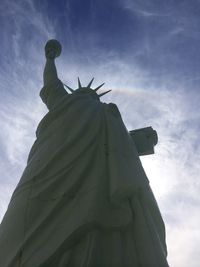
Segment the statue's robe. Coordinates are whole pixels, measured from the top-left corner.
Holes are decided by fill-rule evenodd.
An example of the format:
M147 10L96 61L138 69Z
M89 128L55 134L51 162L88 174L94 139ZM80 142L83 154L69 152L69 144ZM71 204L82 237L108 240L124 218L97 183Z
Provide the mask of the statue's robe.
M126 128L116 105L103 103L88 93L79 93L69 94L65 91L61 82L58 80L43 88L40 95L50 110L39 124L36 133L36 140L30 152L27 165L21 179L14 192L0 228L0 267L59 267L63 266L76 267L133 267L164 267L168 266L166 259L165 230L163 221L139 158L133 141Z

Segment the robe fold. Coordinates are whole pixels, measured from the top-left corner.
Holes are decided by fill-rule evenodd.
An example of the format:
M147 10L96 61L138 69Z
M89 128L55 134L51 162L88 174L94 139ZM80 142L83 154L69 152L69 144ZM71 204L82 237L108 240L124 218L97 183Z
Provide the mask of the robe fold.
M67 266L80 267L84 266L99 267L167 267L166 255L165 232L164 224L147 178L142 166L134 143L122 120L119 110L115 104L106 104L101 102L88 93L81 93L67 94L61 82L57 80L42 89L40 96L50 110L39 124L36 133L36 140L30 152L25 170L13 194L0 228L0 267L57 267Z

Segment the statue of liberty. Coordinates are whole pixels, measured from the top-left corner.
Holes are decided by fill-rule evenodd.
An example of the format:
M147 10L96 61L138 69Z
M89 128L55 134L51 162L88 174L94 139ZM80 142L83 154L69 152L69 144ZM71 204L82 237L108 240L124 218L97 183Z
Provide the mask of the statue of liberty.
M6 213L0 227L0 267L7 267L165 267L169 266L166 259L165 227L159 209L140 161L137 144L130 132L126 129L117 106L112 103L101 103L100 98L104 93L98 95L98 90L102 85L94 89L91 88L93 79L85 88L78 79L78 89L75 90L63 84L57 75L55 60L61 53L61 44L55 40L49 40L45 46L46 62L44 73L44 86L39 94L49 110L38 126L36 133L36 138L29 155L27 165L13 194Z

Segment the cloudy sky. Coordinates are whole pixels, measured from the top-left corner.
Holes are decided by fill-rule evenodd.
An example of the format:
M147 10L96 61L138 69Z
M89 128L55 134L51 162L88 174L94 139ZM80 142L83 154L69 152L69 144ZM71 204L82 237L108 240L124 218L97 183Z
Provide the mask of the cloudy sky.
M62 81L73 87L77 88L77 76L81 78L83 84L87 84L91 78L95 77L94 87L105 81L105 89L114 89L101 101L117 103L125 123L129 130L150 126L157 130L159 139L155 155L140 157L150 181L166 225L168 250L169 254L168 261L172 267L199 267L200 257L200 185L199 181L200 165L200 144L199 140L200 124L200 92L199 86L200 76L199 72L200 62L200 0L62 0L58 1L38 0L1 0L0 11L1 38L0 75L0 194L0 221L5 212L12 193L26 165L27 156L35 137L35 131L38 123L47 111L39 97L39 92L42 86L42 73L45 61L44 54L44 45L48 39L56 38L62 43L63 49L62 55L57 61L58 72Z

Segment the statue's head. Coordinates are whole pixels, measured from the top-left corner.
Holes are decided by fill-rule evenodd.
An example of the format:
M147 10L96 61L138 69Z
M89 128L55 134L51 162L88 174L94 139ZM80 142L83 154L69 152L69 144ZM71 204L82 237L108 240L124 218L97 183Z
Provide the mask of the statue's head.
M99 100L100 97L111 91L112 90L109 90L103 93L99 94L97 94L97 90L101 88L104 84L104 83L97 87L98 88L92 89L91 87L92 83L94 79L94 78L91 80L89 84L85 87L82 86L80 81L78 77L78 89L75 90L64 84L67 88L72 94L88 94L92 97Z
M93 98L99 100L99 96L96 92L96 91L90 88L86 87L82 87L77 89L72 93L75 94L85 94L89 95Z

